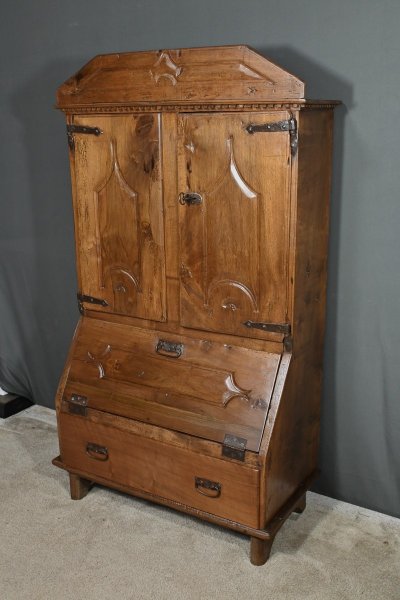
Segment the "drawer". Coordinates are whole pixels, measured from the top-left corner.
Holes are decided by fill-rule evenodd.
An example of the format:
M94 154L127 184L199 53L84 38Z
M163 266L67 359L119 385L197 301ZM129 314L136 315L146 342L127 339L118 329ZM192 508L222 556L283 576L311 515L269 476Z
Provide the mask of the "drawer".
M159 496L252 527L259 527L259 470L242 464L199 454L156 440L135 435L125 431L93 422L88 418L61 413L59 427L61 454L63 462L67 468L98 476L131 488Z

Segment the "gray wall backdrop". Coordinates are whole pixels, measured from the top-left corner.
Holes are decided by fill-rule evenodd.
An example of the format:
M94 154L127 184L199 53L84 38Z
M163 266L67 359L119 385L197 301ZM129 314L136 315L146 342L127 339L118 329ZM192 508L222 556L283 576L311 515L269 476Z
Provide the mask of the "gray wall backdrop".
M3 0L1 4L1 126L0 345L0 386L33 398L37 403L53 407L53 398L77 318L73 231L66 135L63 115L53 110L56 87L97 53L209 45L247 43L305 80L308 98L340 98L345 105L337 111L332 202L330 262L321 455L322 475L315 489L329 495L400 517L400 367L399 363L400 327L399 311L400 293L400 212L399 181L400 3L396 0L305 0L301 2L286 0L169 0L27 1Z

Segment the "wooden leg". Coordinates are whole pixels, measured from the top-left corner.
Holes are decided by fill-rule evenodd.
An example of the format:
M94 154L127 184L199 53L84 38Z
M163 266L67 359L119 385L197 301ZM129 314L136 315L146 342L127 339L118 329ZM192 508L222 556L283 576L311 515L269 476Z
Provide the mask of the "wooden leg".
M80 477L77 475L71 473L69 474L70 484L70 491L71 499L75 500L79 500L85 497L89 491L93 484L90 481Z
M260 566L266 563L270 555L271 550L274 539L274 536L267 540L262 540L255 537L251 537L250 556L250 560L253 565Z
M305 510L306 506L306 494L304 494L299 500L296 506L293 510L295 512L300 514Z

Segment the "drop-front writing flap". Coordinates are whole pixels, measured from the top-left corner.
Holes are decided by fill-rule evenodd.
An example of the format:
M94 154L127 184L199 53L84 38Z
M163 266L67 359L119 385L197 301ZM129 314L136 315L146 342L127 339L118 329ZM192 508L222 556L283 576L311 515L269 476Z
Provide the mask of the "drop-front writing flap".
M273 388L281 357L280 353L269 353L208 340L206 336L202 339L141 329L97 320L84 318L74 345L72 362L63 398L69 401L72 395L85 396L88 407L145 422L221 443L227 434L246 440L246 450L258 451Z

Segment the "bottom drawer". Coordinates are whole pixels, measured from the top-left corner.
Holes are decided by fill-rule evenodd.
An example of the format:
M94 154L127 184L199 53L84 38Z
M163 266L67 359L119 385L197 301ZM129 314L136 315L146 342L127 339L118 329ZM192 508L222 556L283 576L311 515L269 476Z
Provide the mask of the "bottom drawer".
M117 483L187 505L242 524L257 528L259 524L259 471L246 465L202 455L155 440L135 435L121 430L96 423L87 418L60 413L59 433L62 459L67 468L99 476Z

